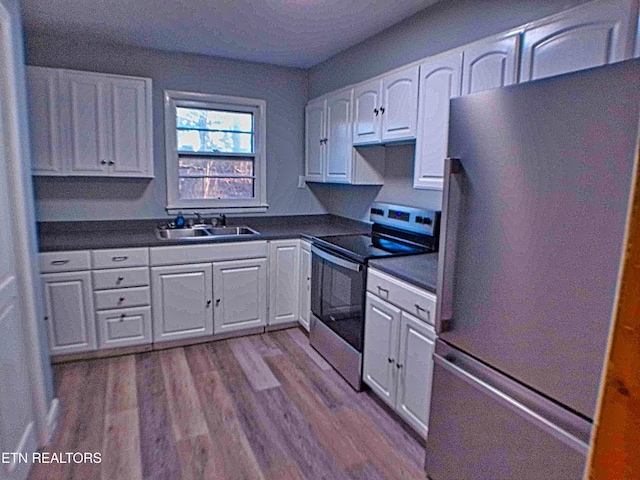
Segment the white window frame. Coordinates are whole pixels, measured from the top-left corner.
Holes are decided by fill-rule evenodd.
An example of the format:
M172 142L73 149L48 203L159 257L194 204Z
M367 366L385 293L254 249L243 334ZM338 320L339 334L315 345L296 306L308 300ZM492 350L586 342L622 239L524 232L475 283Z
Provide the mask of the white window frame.
M168 213L175 213L179 211L202 210L209 211L213 213L250 213L265 212L268 207L266 196L266 100L220 95L168 90L164 91L165 114L166 170L167 188L167 205L166 209ZM176 107L180 107L249 112L254 115L254 198L248 199L213 199L181 200L179 194L179 157L177 147L177 136Z

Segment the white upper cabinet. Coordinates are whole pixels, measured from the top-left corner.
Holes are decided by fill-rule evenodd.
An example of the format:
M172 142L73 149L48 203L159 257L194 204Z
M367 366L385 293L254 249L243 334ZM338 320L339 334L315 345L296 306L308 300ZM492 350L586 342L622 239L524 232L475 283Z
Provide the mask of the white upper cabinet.
M312 181L324 181L324 175L325 151L324 147L325 129L325 122L326 100L311 101L306 107L305 115L306 131L306 143L305 147L306 157L306 168L305 175L307 180Z
M507 86L517 82L520 34L515 34L496 40L475 44L464 49L463 57L462 96L486 90Z
M419 66L415 66L384 76L383 78L383 102L380 108L380 116L382 123L382 142L391 141L408 140L416 138L416 132L418 100Z
M28 91L33 157L33 175L99 176L140 177L153 177L151 79L36 67L27 67Z
M61 175L63 171L63 162L67 155L63 148L67 144L61 141L62 134L61 129L60 108L58 95L61 75L61 70L39 67L28 67L27 72L27 80L29 115L31 122L31 148L33 173L39 175Z
M306 181L315 182L376 185L383 184L384 164L384 149L380 147L372 147L359 152L353 145L353 99L354 89L350 88L332 93L324 97L309 102L306 107L306 140L305 167Z
M351 123L352 117L352 103L353 89L340 92L328 97L326 102L326 135L324 145L326 152L326 180L335 183L351 183L352 153Z
M75 175L108 175L110 156L107 150L107 140L108 136L104 77L96 75L89 75L83 72L62 71L60 102L62 106L63 124L69 128L64 129L68 136L67 142L69 150L69 171Z
M364 145L414 139L416 137L419 66L414 66L390 73L381 78L356 86L354 92L353 145Z
M433 58L426 61L420 66L420 84L418 114L418 132L416 142L414 177L414 188L433 189L442 189L443 184L444 164L447 148L449 117L449 99L460 96L463 55L461 52Z
M379 143L381 139L380 107L382 104L382 80L375 80L354 87L354 109L353 132L353 145L362 145Z
M578 7L550 18L548 21L525 31L523 40L522 59L520 82L534 80L603 65L627 59L632 57L635 33L634 26L637 19L637 6L634 0L605 0Z

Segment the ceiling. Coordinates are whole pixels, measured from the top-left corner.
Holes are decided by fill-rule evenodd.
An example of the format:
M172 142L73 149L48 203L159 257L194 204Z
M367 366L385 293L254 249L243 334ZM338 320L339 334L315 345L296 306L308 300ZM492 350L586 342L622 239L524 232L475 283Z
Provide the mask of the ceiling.
M150 48L208 55L303 68L308 68L408 17L439 0L404 0L395 2L387 0L124 0L22 0L25 28L35 31L44 31L60 35L84 36L93 41L133 45Z

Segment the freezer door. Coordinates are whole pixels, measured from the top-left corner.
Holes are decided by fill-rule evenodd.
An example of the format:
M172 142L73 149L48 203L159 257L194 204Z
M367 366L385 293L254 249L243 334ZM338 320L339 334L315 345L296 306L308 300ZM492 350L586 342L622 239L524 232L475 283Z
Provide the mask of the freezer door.
M637 145L640 104L640 61L636 60L451 100L449 155L460 159L458 174L454 168L445 182L444 224L439 267L442 283L438 296L442 302L437 312L442 339L588 418L593 418L615 299Z
M511 380L451 349L445 353L439 340L436 349L426 462L426 474L432 480L466 480L527 479L580 480L585 469L590 424L534 393L526 390Z

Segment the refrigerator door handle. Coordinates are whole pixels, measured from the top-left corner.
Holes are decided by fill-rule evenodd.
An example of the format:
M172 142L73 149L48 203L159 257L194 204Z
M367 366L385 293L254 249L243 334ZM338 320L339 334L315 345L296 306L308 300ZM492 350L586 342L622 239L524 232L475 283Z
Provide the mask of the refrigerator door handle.
M586 456L589 451L589 445L582 440L573 435L516 400L489 384L476 377L437 354L434 354L433 358L435 363L470 385L488 395L520 416L541 430L551 435L572 449Z
M435 324L437 333L441 333L450 330L453 313L452 303L455 260L455 251L459 210L459 204L461 197L460 182L456 180L462 173L462 168L460 160L455 158L445 158L445 166L443 200L440 235L440 253L438 259L438 265L436 311L436 320Z

